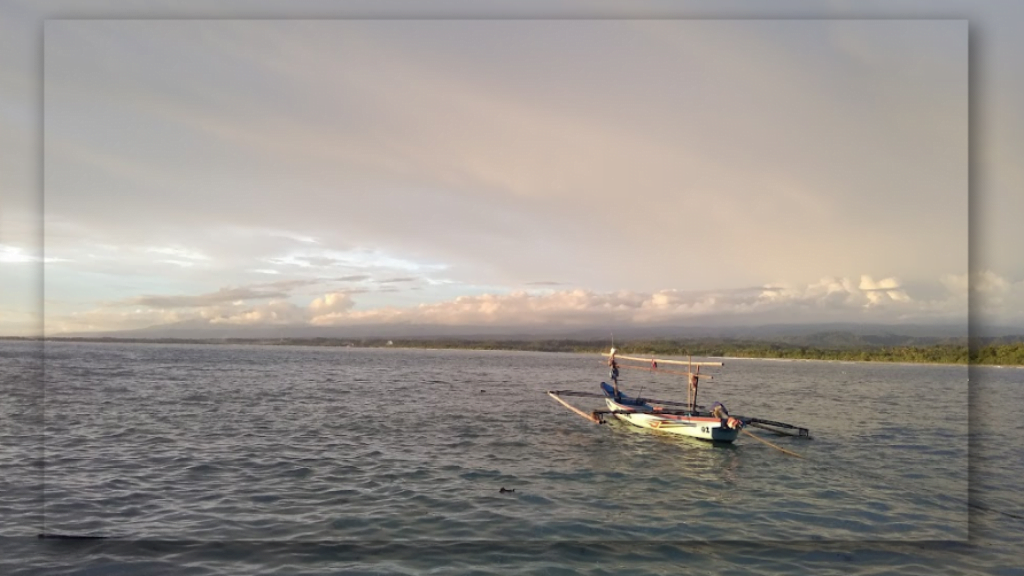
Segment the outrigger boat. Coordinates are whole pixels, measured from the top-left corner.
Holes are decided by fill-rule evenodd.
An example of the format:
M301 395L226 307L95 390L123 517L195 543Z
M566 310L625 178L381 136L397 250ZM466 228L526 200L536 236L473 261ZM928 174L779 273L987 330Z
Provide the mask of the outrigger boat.
M610 353L605 353L611 370L612 386L605 382L600 383L601 393L596 393L568 390L554 390L547 392L551 397L569 409L594 423L603 424L609 416L639 427L721 443L731 443L743 432L782 451L799 456L772 444L744 430L746 426L758 427L780 434L810 438L809 429L780 422L741 416L730 416L724 405L716 401L709 409L696 403L699 379L714 377L700 371L701 366L724 366L722 362L698 362L624 356L618 356L616 349L612 348ZM689 380L687 403L629 396L618 388L618 360L642 362L645 366L622 364L622 368L686 375ZM561 397L590 397L603 399L608 409L588 413L569 404ZM687 365L687 371L659 370L658 364Z

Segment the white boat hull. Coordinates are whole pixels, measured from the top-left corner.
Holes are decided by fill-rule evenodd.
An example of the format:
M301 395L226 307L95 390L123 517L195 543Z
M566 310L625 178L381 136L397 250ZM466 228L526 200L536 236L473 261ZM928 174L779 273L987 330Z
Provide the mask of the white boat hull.
M614 411L614 416L630 424L662 432L718 442L733 442L737 438L739 431L725 426L721 420L714 417L660 414L645 410L638 410L634 407L619 404L610 398L606 398L606 403L609 409Z

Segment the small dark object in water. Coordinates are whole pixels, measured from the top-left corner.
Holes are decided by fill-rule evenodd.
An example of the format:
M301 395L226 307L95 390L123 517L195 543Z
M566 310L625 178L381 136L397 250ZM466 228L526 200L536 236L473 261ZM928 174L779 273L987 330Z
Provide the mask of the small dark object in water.
M499 492L502 493L511 493L515 492L515 489L507 489L503 487L502 486Z
M480 392L481 393L485 393L485 390L481 389Z
M104 539L108 537L102 536L74 535L41 533L36 537L39 539L50 539L73 540L93 540Z

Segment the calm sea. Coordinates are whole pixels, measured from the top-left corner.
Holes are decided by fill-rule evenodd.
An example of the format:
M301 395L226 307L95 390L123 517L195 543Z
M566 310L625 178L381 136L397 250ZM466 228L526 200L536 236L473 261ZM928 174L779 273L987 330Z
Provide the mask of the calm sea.
M814 439L782 437L752 428L754 433L805 458L794 458L744 435L730 447L665 436L620 424L593 425L546 397L548 389L595 391L607 372L597 355L268 346L56 343L0 341L0 464L0 573L9 574L453 574L795 574L1024 574L1024 481L1024 370L949 366L727 359L701 387L701 403L724 402L731 412L807 426ZM665 399L686 399L678 377L627 371L621 384L629 392ZM36 539L39 533L107 537L99 540ZM583 408L599 408L598 400L574 399Z

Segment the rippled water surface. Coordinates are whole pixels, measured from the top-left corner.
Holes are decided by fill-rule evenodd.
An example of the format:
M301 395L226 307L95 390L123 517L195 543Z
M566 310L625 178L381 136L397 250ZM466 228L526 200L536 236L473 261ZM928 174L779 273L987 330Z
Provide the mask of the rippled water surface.
M793 458L744 435L731 447L671 437L617 424L596 427L546 397L547 389L594 391L607 372L595 355L302 347L46 343L18 342L0 342L4 388L0 535L8 552L0 561L2 572L167 573L623 573L676 573L685 566L717 573L967 573L1024 574L1018 548L1024 528L1024 505L1018 489L1024 463L1020 369L970 369L965 367L749 360L729 360L701 388L701 403L723 401L731 412L810 427L813 440L754 433L805 458ZM628 372L623 387L664 399L685 399L685 389L675 377ZM38 532L109 537L93 541L35 540ZM574 399L583 408L597 408L598 400Z

